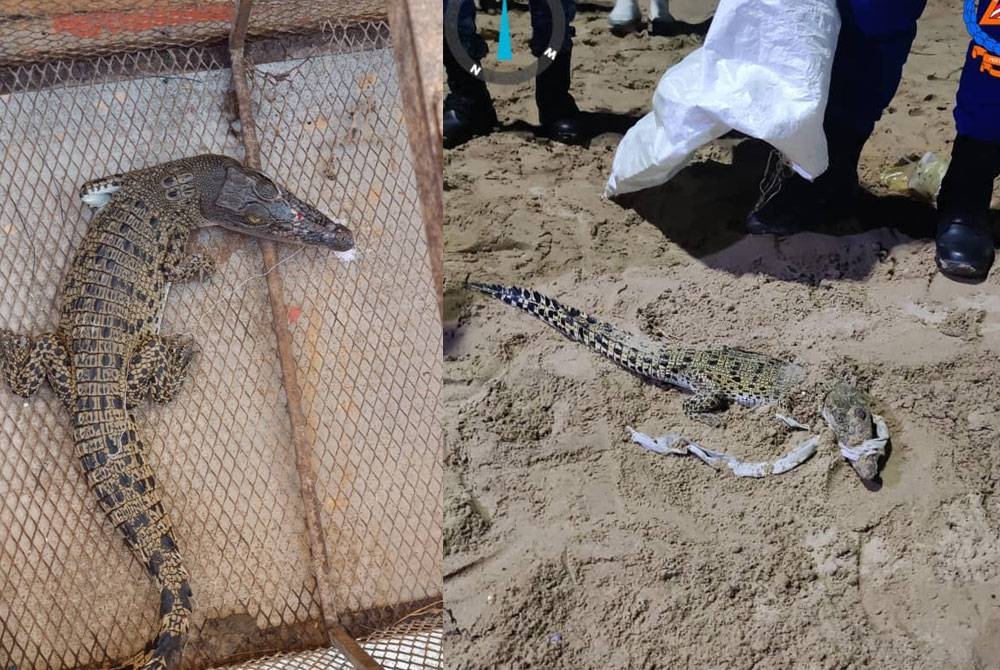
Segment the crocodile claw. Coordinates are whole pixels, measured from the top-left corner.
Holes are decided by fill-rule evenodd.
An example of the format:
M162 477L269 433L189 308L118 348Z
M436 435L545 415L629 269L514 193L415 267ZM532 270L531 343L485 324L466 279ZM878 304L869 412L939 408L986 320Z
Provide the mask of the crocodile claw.
M200 357L201 351L194 337L184 335L181 335L170 338L170 355L172 364L179 369L186 370L193 361Z
M29 354L30 342L26 336L19 335L8 329L2 329L0 332L0 367L7 368L14 367L25 361Z

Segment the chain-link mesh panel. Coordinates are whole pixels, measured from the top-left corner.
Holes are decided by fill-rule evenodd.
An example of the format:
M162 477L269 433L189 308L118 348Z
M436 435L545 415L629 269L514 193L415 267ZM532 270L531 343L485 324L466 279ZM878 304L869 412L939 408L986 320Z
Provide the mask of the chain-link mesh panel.
M280 249L288 316L315 462L325 547L310 546L302 501L262 259L256 243L224 232L201 232L198 241L219 263L212 281L173 287L162 330L194 335L202 349L199 365L178 399L168 406L143 409L139 423L191 576L195 608L183 668L200 668L328 643L320 608L333 602L336 618L357 633L398 620L400 612L440 594L441 445L437 411L441 379L438 323L386 24L373 22L290 28L310 38L286 49L281 42L250 45L256 66L253 93L265 172L354 229L360 258L346 265L320 249ZM35 335L55 327L60 281L91 217L75 195L84 180L208 151L243 156L224 49L209 46L153 50L0 69L0 187L5 205L0 215L0 326ZM66 415L47 389L27 403L0 388L0 529L0 667L20 670L95 666L138 650L155 631L158 598L153 585L100 512L74 457ZM325 550L335 594L319 594L311 555Z
M433 444L439 433L436 412L438 390L432 384L440 358L439 325L402 113L395 94L395 68L391 51L377 50L346 56L320 56L292 64L258 65L254 81L254 104L264 170L287 183L301 170L327 175L302 193L309 200L338 203L339 211L351 221L371 221L360 232L358 246L365 261L345 268L321 250L309 249L307 262L290 266L285 272L286 292L301 299L305 317L293 326L304 405L319 452L318 480L338 482L336 497L323 502L321 520L334 573L336 609L340 612L365 612L380 604L421 600L436 593L440 577L440 529L436 524L439 502L427 493L441 490L441 469L433 449L413 449L413 444ZM367 41L378 38L377 24L351 40ZM378 519L387 507L394 508L390 524ZM323 392L335 379L339 385L337 395ZM309 81L324 82L318 89L305 85ZM411 369L414 359L423 362L419 369Z

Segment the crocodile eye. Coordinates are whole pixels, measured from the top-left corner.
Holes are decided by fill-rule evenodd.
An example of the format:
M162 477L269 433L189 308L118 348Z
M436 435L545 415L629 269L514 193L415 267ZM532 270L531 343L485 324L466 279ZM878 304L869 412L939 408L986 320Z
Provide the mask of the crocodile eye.
M261 179L256 183L255 190L260 197L266 200L272 200L278 197L279 191L277 187L271 182L265 179Z
M244 217L248 225L255 226L265 225L267 221L267 210L263 207L259 205L249 204L244 211Z

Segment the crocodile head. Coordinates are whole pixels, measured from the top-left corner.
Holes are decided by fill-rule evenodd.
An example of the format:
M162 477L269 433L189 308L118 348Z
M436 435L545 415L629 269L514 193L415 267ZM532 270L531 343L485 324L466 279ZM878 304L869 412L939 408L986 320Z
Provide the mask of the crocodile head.
M248 235L281 241L321 245L340 252L350 252L354 247L354 235L342 222L330 218L261 172L247 167L227 156L207 155L189 159L201 169L191 170L199 195L199 209L206 222Z
M207 156L202 159L211 168L198 180L201 213L207 221L244 234L282 241L321 245L339 252L350 252L354 247L353 233L341 222L331 219L262 173L244 166L231 158L220 156Z
M261 172L244 166L234 159L224 155L204 154L122 174L113 175L88 182L81 188L80 195L86 204L99 209L107 205L118 191L135 189L138 195L155 195L164 207L182 211L194 226L219 226L247 235L279 241L323 245L350 258L354 248L353 234L343 222L328 217Z
M842 454L847 458L860 478L867 482L874 481L878 474L878 460L885 452L885 446L888 441L888 430L883 419L872 413L868 398L858 389L844 382L836 382L826 393L821 404L821 414L835 435Z

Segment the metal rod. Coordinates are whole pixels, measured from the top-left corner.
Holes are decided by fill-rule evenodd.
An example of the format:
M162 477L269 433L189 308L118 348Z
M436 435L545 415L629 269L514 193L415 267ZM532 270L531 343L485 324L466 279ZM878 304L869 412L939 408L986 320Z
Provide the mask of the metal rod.
M314 440L305 417L290 331L287 325L287 306L283 296L283 281L281 272L277 270L278 258L275 243L260 239L259 244L265 271L283 384L285 388L292 441L318 593L321 615L330 642L359 670L381 670L381 666L373 660L337 620L330 574L330 564L325 535L322 524L320 503L316 491L316 466L314 462ZM260 170L260 148L253 114L244 49L253 0L238 0L237 11L230 39L232 79L241 125L246 165Z
M412 160L414 166L432 274L440 318L444 319L443 282L443 148L440 103L443 86L440 73L442 33L442 4L437 0L389 0L388 7L390 30Z

